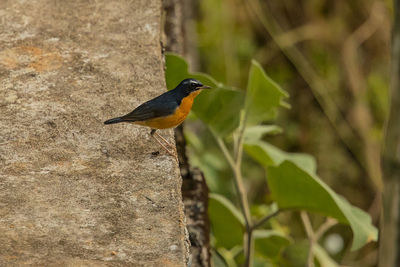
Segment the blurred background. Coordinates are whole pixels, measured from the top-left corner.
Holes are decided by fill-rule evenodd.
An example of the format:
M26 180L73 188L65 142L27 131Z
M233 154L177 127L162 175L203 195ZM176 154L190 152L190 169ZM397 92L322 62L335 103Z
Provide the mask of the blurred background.
M389 57L390 32L392 16L392 2L387 0L300 0L296 1L286 0L204 0L198 2L195 26L197 33L194 41L197 55L191 59L191 69L208 73L217 80L234 87L245 89L251 59L256 59L263 67L268 75L290 94L289 102L292 109L281 109L277 123L284 130L284 134L268 137L268 141L284 150L292 152L306 152L316 157L318 165L318 174L328 185L355 205L371 214L374 225L378 224L380 211L382 183L380 160L380 147L383 136L383 124L388 113ZM200 167L204 172L210 191L223 194L234 201L235 192L229 167L222 156L212 136L202 124L192 117L192 123L188 123L186 133L192 165ZM320 242L335 261L344 266L377 266L377 243L372 243L357 251L350 252L352 235L348 227L337 225L328 231ZM253 213L264 212L269 201L264 169L245 156L243 169ZM275 227L282 227L300 243L307 238L298 212L281 214ZM295 266L296 260L290 260L301 252L301 245L284 251L288 266ZM322 224L322 216L312 215L311 219L314 225Z

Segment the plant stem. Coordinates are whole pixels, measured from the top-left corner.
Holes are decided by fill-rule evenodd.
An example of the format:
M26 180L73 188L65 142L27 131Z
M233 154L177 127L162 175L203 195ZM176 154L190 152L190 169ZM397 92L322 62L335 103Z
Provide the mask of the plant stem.
M234 155L235 155L235 160L237 164L241 165L242 160L243 150L244 133L246 125L247 117L247 112L244 112L244 111L240 113L240 117L239 132L237 139L237 148Z
M319 227L317 231L314 232L309 218L306 212L304 210L300 213L302 221L306 231L307 236L309 240L309 250L307 260L307 267L314 267L314 257L313 250L315 245L325 232L333 226L337 224L337 220L336 220L332 218L327 218L325 222Z
M327 218L325 222L321 225L315 233L314 236L316 241L318 241L322 236L325 232L333 226L337 224L339 222L335 219L331 218Z
M238 193L240 205L244 216L245 222L246 233L245 240L245 266L247 267L252 265L253 243L252 236L253 238L252 231L253 231L252 222L249 205L248 201L247 194L243 181L241 170L241 166L243 146L243 132L245 131L240 131L238 138L237 151L238 151L234 161L225 144L220 137L215 136L216 140L233 171L234 177L235 186Z
M254 247L253 232L250 227L250 229L245 233L245 248L244 253L245 251L245 262L244 266L249 267L251 267L252 266L253 256Z
M253 254L254 246L253 235L253 231L260 226L266 222L271 218L279 213L279 210L273 213L268 215L262 219L257 223L253 224L251 217L250 208L245 187L243 181L241 169L242 163L243 151L244 133L246 125L247 115L246 111L241 112L238 134L234 134L234 148L233 157L227 148L224 142L221 138L217 136L213 133L216 140L219 146L233 171L236 190L238 194L241 208L245 221L245 231L246 229L244 240L245 266L248 267L252 266Z
M257 223L253 224L250 211L247 195L243 181L241 170L242 157L243 149L243 140L244 130L240 130L237 143L237 151L234 160L226 146L223 140L219 137L215 135L214 136L220 148L233 171L234 177L235 186L237 191L242 212L244 216L245 222L245 235L244 242L245 264L244 266L248 267L252 266L253 253L254 247L253 235L253 231L265 223L270 219L278 214L281 210L278 210L268 215L263 218Z
M305 211L301 211L300 215L306 232L307 236L309 240L309 249L307 258L307 262L306 266L309 267L314 267L314 260L313 249L315 241L315 237L310 220L306 212Z
M278 210L272 213L267 215L261 219L257 222L252 225L252 230L254 230L261 226L271 219L271 218L276 216L277 215L282 211L280 210Z
M231 167L234 174L234 178L235 186L239 196L239 200L242 211L244 215L245 221L246 226L245 224L246 229L249 229L251 224L251 219L247 195L243 182L242 176L240 168L240 163L234 161L222 139L218 137L216 137L217 142L221 149L224 155Z
M219 146L228 162L232 169L233 171L235 168L235 163L228 150L225 145L225 144L222 139L214 135L215 138Z
M233 155L237 155L238 151L238 143L239 139L237 133L234 132L233 135Z

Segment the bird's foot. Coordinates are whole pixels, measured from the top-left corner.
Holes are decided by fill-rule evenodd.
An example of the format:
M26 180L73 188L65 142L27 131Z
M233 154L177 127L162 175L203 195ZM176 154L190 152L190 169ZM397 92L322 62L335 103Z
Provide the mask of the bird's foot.
M177 158L177 154L174 149L174 148L167 140L157 133L155 129L152 129L150 134L165 151L176 159L176 160L179 164L178 156ZM156 138L156 136L160 138L161 139ZM162 140L164 143L164 144L160 141ZM170 148L169 150L167 147L167 146ZM172 151L170 150L171 148L172 150Z

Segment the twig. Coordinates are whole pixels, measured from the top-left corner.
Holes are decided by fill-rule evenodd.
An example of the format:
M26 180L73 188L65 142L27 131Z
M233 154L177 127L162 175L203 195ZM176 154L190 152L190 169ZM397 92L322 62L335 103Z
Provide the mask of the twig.
M236 168L235 167L235 163L224 143L222 139L215 135L214 136L219 146L228 162L232 169Z
M314 247L315 240L315 236L313 231L311 223L307 214L305 211L301 211L300 215L306 232L307 236L309 240L309 249L307 259L307 267L314 267L313 247Z
M273 217L277 216L281 211L282 210L278 210L272 213L267 215L261 219L257 222L253 224L252 229L253 230L257 229L258 228L267 222Z
M254 228L252 226L252 222L249 203L248 202L247 193L244 185L243 180L241 169L242 164L243 146L244 134L246 123L247 118L247 114L245 111L241 114L239 128L235 143L234 159L233 159L226 146L223 140L219 137L214 134L214 136L224 155L231 167L234 174L234 180L236 189L238 193L240 205L245 219L245 226L246 230L244 243L245 261L245 266L252 266L252 261L253 247L254 245L252 232Z
M245 266L251 266L253 246L251 225L252 225L250 210L248 202L247 195L243 182L241 171L241 161L234 161L227 148L225 144L221 138L215 135L217 142L229 164L231 167L234 174L234 180L236 189L238 193L240 206L244 216L245 222L246 233L245 238L245 255L246 259L245 262ZM239 142L238 147L239 152L239 147L243 145ZM239 136L239 140L241 139Z
M244 185L243 180L241 169L242 164L243 152L244 135L247 119L247 114L246 109L240 114L240 121L239 125L238 130L234 135L234 158L232 157L223 140L212 132L217 142L229 164L231 167L234 174L234 181L236 189L238 193L240 205L244 216L245 222L245 228L246 230L244 238L244 244L245 264L244 266L248 267L252 266L253 254L254 246L253 235L253 231L260 226L279 213L279 210L265 217L258 222L253 225L250 211L250 207L248 202L247 193Z
M215 136L216 140L222 151L224 155L231 167L233 171L234 175L234 179L237 192L238 192L240 205L243 213L244 214L245 222L246 229L250 229L251 221L250 211L248 202L247 195L242 179L242 176L240 168L240 162L238 165L238 162L234 162L230 154L223 141L220 137Z
M239 131L237 145L237 150L235 155L235 159L237 164L241 164L242 161L243 147L244 133L246 125L245 125L247 121L247 112L241 112L240 114L240 118Z
M319 227L317 231L316 231L314 236L316 241L318 241L322 236L325 232L333 226L337 224L339 222L335 219L331 218L327 218L325 222Z
M313 229L309 217L305 211L301 211L300 215L309 241L309 249L307 259L307 267L314 267L314 257L313 250L315 245L327 230L331 228L333 226L337 224L337 220L336 220L332 218L327 218L325 222L320 226L316 232L315 233Z

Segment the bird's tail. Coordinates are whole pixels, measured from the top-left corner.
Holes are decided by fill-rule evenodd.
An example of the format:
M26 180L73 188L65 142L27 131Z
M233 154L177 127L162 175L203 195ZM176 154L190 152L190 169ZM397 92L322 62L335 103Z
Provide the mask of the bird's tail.
M103 123L107 125L108 124L110 124L119 123L125 121L120 117L116 117L118 118L113 118L108 120Z

